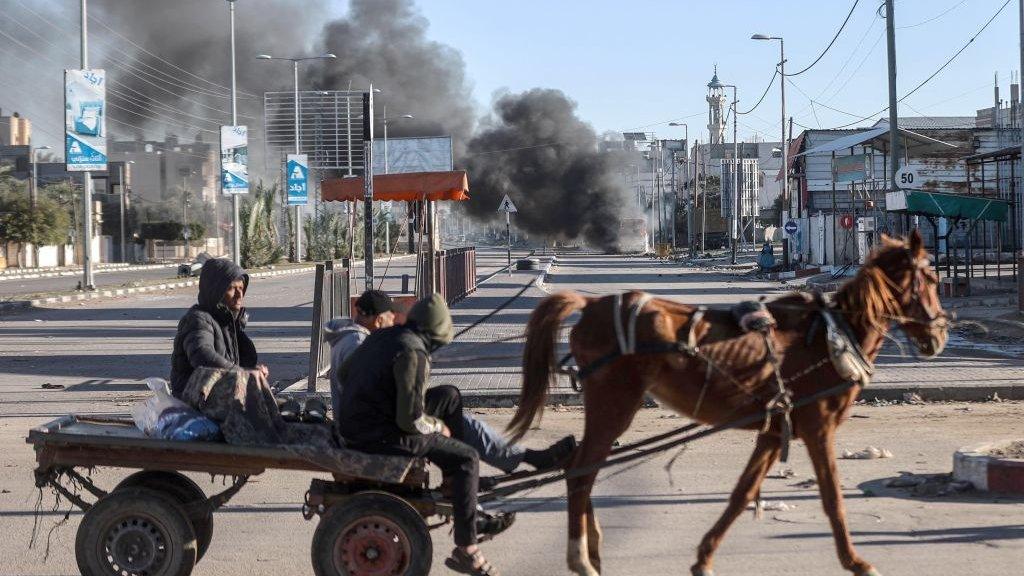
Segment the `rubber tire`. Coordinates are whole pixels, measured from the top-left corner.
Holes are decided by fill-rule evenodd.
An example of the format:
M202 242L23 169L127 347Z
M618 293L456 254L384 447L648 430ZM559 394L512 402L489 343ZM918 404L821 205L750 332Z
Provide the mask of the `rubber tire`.
M426 576L430 573L433 551L432 540L425 522L418 512L402 499L384 492L361 492L338 504L333 505L323 514L314 534L311 550L313 568L315 576L350 576L348 572L335 566L333 556L335 543L340 536L343 529L358 519L369 516L383 516L398 526L410 544L411 560L408 567L401 576Z
M141 487L148 488L172 497L177 502L183 506L199 501L205 501L207 497L201 488L191 479L179 473L153 470L143 470L130 475L123 480L115 487L115 491L123 488L134 487ZM197 563L202 559L211 544L213 535L213 512L211 511L203 518L197 519L189 518L196 536L197 544Z
M86 512L76 534L75 549L76 559L81 576L115 576L121 573L111 570L102 552L103 542L110 527L127 517L143 517L157 526L163 534L168 550L168 558L161 570L154 572L147 572L148 576L190 576L196 561L196 541L192 526L181 507L168 497L159 492L144 488L125 488L114 492L101 499Z

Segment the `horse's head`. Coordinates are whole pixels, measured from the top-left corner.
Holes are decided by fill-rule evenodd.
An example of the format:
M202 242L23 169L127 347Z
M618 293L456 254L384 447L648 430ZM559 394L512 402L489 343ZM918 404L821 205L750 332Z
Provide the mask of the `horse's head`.
M937 292L938 278L930 266L928 255L924 248L921 234L915 228L906 241L882 236L882 245L871 257L865 267L876 267L887 286L892 309L898 307L898 314L891 314L885 319L897 322L922 356L931 357L938 355L945 347L948 335L947 315L942 308Z

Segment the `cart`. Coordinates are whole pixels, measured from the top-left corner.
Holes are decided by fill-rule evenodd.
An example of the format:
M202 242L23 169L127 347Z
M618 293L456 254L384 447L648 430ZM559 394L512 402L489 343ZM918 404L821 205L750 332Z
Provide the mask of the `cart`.
M335 461L343 464L345 475L318 465L282 447L246 447L207 442L179 442L148 438L128 420L91 418L68 415L31 430L26 441L36 450L35 482L40 489L50 487L85 512L76 535L75 554L82 576L187 576L205 553L213 537L213 513L240 491L250 477L271 469L298 470L329 474L329 478L313 478L302 508L305 519L320 518L310 547L314 574L318 576L352 576L364 574L416 576L429 574L432 558L432 543L429 530L446 524L451 516L451 506L430 488L426 461L407 457L374 455L343 449ZM110 491L99 488L83 470L107 467L135 470ZM231 478L230 485L220 493L209 495L181 472L199 472ZM440 517L432 527L427 525L427 518Z

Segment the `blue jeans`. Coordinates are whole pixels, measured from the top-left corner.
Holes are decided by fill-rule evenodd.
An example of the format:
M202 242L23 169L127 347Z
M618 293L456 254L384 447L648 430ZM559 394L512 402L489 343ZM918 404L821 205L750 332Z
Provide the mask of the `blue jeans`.
M507 473L514 471L521 463L525 454L525 449L513 444L507 443L502 435L485 423L474 418L464 411L462 417L464 422L463 437L458 439L469 445L477 451L482 461Z

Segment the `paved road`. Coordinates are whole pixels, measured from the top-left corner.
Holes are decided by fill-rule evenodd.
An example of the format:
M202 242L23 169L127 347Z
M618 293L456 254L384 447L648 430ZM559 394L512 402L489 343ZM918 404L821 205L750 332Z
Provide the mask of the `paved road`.
M81 274L46 278L24 279L0 279L0 300L15 299L22 299L26 296L30 295L72 291L76 289L81 278ZM137 284L132 283L150 283L176 277L176 268L172 267L128 271L106 270L97 270L94 275L94 281L97 288L110 288L129 287Z

